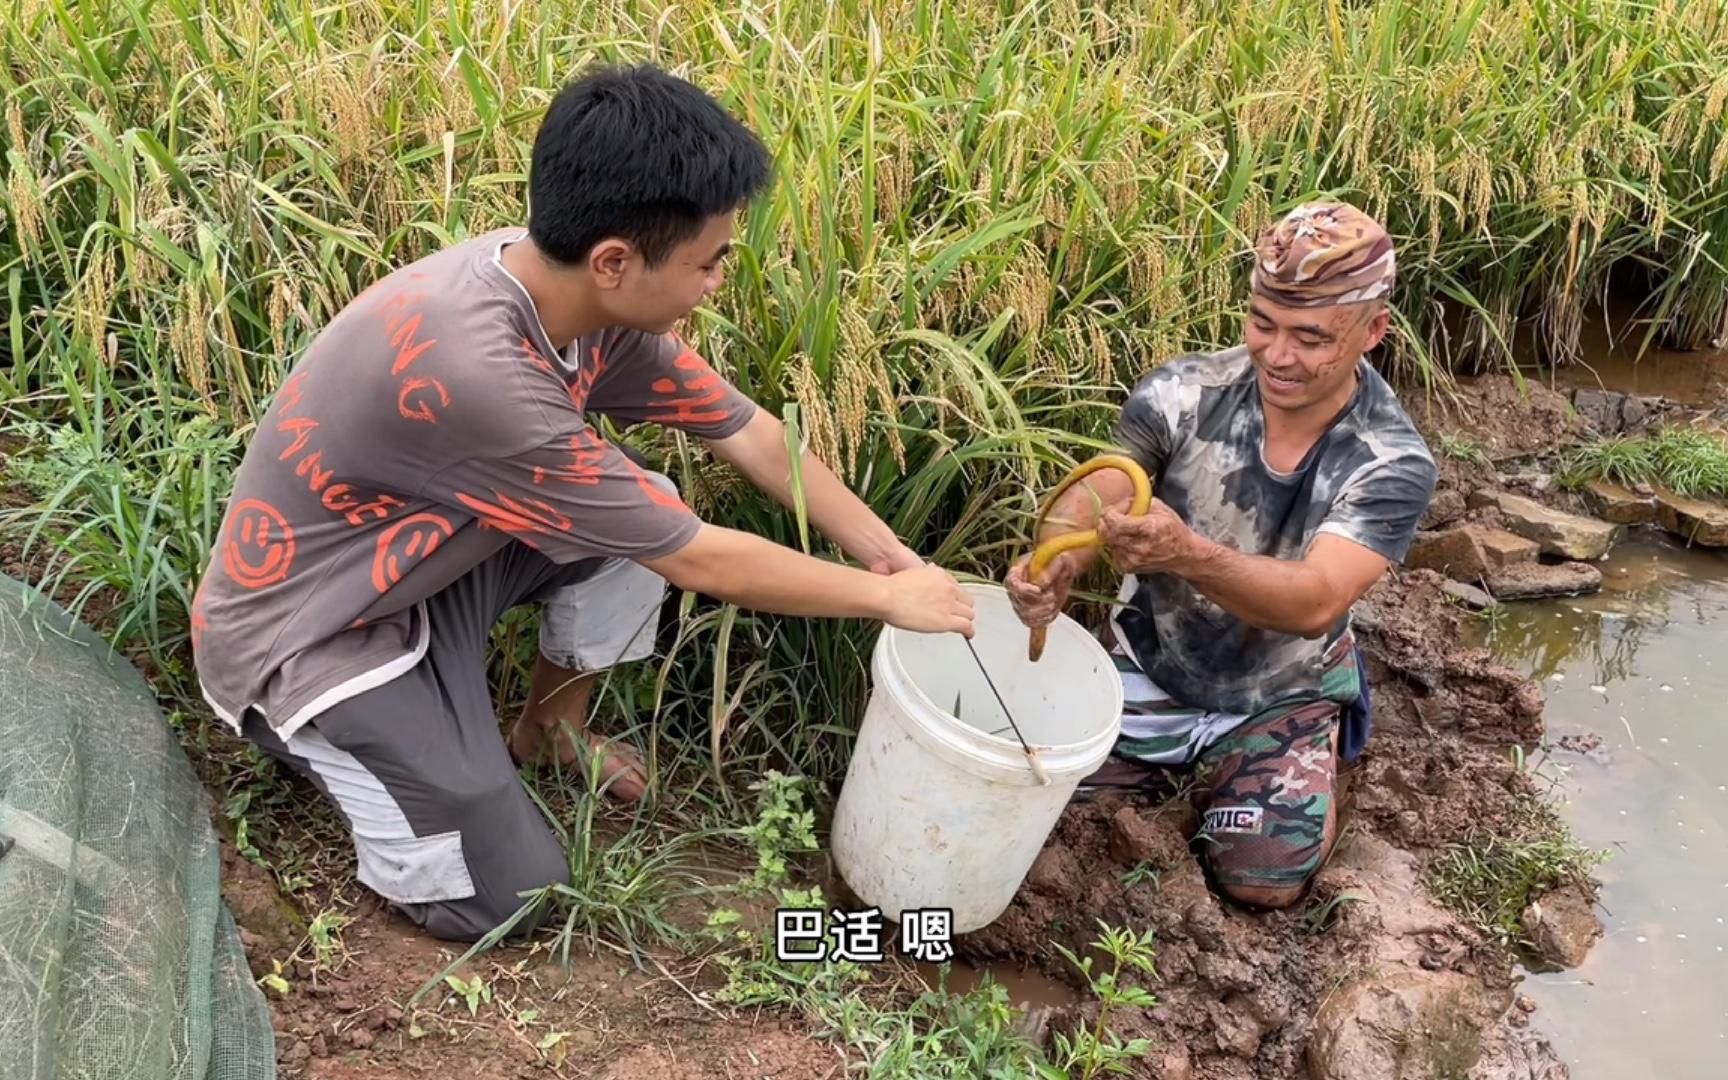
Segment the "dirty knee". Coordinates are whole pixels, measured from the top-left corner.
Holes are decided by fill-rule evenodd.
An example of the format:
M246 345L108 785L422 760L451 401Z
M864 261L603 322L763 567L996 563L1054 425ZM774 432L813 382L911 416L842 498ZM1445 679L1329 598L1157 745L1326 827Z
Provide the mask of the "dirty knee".
M1263 885L1220 883L1220 891L1231 900L1249 907L1272 910L1284 909L1294 905L1300 898L1305 887L1305 883L1294 885Z

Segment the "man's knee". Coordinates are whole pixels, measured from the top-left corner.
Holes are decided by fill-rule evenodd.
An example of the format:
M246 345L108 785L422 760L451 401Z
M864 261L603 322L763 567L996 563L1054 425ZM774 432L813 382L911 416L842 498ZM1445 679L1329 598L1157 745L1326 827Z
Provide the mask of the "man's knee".
M470 887L462 897L427 903L395 903L402 912L438 939L471 943L502 929L506 941L529 935L541 928L558 901L557 886L567 886L571 880L568 855L548 829L544 834L512 838L508 843L469 837L466 865Z
M412 816L417 823L412 837L383 839L355 836L363 883L434 936L444 940L474 942L509 924L509 938L537 930L555 899L553 887L570 883L569 857L542 812L522 790L515 772L501 769L495 775L445 770L421 778L412 795Z
M1294 885L1279 885L1275 886L1220 882L1219 889L1230 900L1251 908L1270 910L1281 910L1293 906L1301 897L1306 883Z
M1288 908L1298 902L1326 859L1332 840L1334 819L1328 806L1317 819L1305 817L1274 829L1272 814L1264 807L1211 808L1198 840L1205 865L1218 891L1226 898L1251 908L1273 910Z

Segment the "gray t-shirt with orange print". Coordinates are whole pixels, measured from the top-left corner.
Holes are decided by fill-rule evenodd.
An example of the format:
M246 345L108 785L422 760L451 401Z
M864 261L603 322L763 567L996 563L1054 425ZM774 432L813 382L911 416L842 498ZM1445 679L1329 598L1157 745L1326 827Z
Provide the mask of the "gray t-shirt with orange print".
M231 725L254 707L283 739L330 705L385 682L416 664L429 640L424 601L515 538L561 563L604 556L648 560L675 552L692 538L701 523L682 502L588 425L589 410L625 424L650 421L709 438L727 437L747 424L757 407L676 337L613 329L582 338L560 353L549 341L527 293L499 260L504 246L526 234L503 229L451 247L395 271L358 296L329 323L278 390L246 454L192 613L195 662L206 700Z

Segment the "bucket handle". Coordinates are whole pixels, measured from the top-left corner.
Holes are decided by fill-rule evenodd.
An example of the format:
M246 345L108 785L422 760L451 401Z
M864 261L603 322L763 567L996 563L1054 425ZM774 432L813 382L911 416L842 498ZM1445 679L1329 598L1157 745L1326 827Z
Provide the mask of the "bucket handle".
M1102 454L1072 469L1046 499L1039 511L1033 529L1033 536L1037 536L1050 510L1065 491L1091 473L1107 468L1119 469L1129 476L1134 485L1134 495L1128 514L1135 516L1145 515L1150 506L1152 495L1151 483L1144 469L1132 459L1123 455ZM1050 562L1065 552L1100 545L1099 531L1095 528L1063 534L1037 545L1028 566L1027 579L1036 585ZM1028 657L1032 663L1040 659L1047 640L1047 626L1031 628Z

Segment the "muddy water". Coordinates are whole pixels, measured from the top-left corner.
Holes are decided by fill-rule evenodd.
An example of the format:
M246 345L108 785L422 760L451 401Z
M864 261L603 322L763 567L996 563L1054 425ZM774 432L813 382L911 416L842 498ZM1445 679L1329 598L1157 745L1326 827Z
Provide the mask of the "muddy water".
M1583 844L1612 852L1599 870L1604 935L1580 969L1530 976L1524 990L1542 1006L1537 1016L1571 1066L1574 1080L1699 1079L1728 1076L1728 996L1721 989L1728 972L1728 723L1728 558L1639 532L1618 547L1605 565L1605 589L1595 596L1508 607L1504 624L1483 637L1485 644L1544 683L1551 754L1533 753L1529 764L1555 780L1564 815Z
M944 966L921 961L917 966L920 977L932 989L944 988L951 994L962 995L989 982L1001 985L1007 991L1010 1004L1015 1008L1029 1013L1040 1007L1057 1007L1077 1003L1082 997L1075 988L1041 972L1029 969L1021 970L1009 965L974 966L963 961L956 960Z
M1657 396L1690 405L1716 405L1728 398L1728 349L1687 352L1652 347L1639 353L1648 327L1631 320L1627 311L1621 310L1608 317L1587 321L1579 341L1583 362L1558 370L1553 377L1560 388L1597 388L1643 396Z

